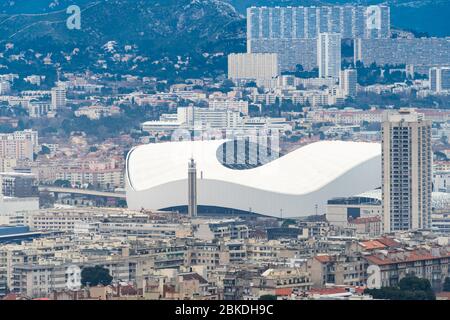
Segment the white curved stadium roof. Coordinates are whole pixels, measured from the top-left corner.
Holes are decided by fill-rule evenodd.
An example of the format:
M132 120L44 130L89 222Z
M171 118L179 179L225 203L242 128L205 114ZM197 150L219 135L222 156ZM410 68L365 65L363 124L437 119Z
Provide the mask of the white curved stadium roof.
M197 163L198 191L198 205L223 207L255 212L266 215L279 216L281 209L284 217L314 214L316 205L320 211L329 199L339 196L348 196L378 187L381 183L381 144L372 143L333 141L323 141L304 146L268 163L255 168L239 170L226 167L217 159L217 150L227 141L223 140L212 140L208 141L195 141L171 142L139 146L130 151L127 161L127 196L128 206L132 209L163 209L187 204L187 168L188 162L192 156Z

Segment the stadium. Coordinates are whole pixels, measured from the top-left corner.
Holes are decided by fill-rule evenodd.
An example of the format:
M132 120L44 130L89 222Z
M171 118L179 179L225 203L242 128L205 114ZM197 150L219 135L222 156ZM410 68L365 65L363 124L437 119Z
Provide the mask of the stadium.
M185 211L188 197L187 176L188 162L192 157L197 165L197 202L199 206L199 214L212 208L224 212L243 212L275 217L301 217L324 213L326 202L331 198L351 196L381 186L381 148L379 143L332 141L322 141L303 146L284 155L269 151L264 158L261 145L245 144L241 150L234 140L211 140L207 141L186 141L151 144L135 147L128 153L126 167L126 183L127 201L129 209L170 210Z

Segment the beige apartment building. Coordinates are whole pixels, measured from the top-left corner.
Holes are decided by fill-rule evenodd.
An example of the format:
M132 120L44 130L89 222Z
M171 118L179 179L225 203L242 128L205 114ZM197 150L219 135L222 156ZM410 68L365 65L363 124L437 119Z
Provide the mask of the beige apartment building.
M38 134L36 131L28 130L22 131L17 131L13 133L4 134L0 134L0 158L4 158L20 160L33 160L33 153L38 152Z

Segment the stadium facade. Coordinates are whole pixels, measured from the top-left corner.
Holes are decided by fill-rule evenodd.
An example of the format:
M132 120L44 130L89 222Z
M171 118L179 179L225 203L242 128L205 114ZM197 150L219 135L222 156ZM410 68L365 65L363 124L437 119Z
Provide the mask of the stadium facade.
M191 158L196 160L198 178L197 189L198 205L241 211L276 217L299 217L323 213L327 200L336 197L349 196L379 187L381 183L381 144L372 143L333 141L322 141L307 145L284 155L269 157L264 162L260 159L263 149L259 147L255 161L250 161L252 156L247 154L253 148L247 148L240 160L236 143L224 140L212 140L208 141L185 141L143 145L133 148L127 156L126 181L127 200L129 208L137 210L144 209L170 210L188 205L188 163ZM232 162L245 162L244 165Z

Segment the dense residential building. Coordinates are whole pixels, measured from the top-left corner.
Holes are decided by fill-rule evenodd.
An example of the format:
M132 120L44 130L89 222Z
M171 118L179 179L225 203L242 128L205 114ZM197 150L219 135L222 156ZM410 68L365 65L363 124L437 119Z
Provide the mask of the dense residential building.
M446 65L450 64L450 38L388 38L386 39L356 39L354 42L354 62L360 61L366 66L376 63L378 65L402 65L406 64L419 65L435 64Z
M228 55L228 77L234 81L247 80L261 81L273 79L279 75L277 54L271 53L238 53Z
M382 216L373 216L369 217L361 217L351 220L349 224L350 227L354 227L357 235L361 235L371 237L375 237L379 236L383 233L382 220Z
M1 192L3 196L12 197L24 198L37 196L38 194L36 186L36 178L33 174L23 173L10 172L8 173L0 173Z
M346 252L345 254L332 255L326 254L318 255L308 260L308 269L311 273L311 279L315 287L324 287L328 284L342 285L363 286L367 281L366 266L367 262L358 254L351 254Z
M248 114L248 101L238 100L231 100L227 99L223 100L215 99L213 100L209 100L209 107L210 109L221 110L225 110L238 111L243 114L246 115Z
M248 41L256 39L282 39L317 38L319 33L328 32L341 33L343 38L386 38L390 37L390 7L382 5L366 7L345 5L345 6L275 7L251 7L247 9L247 37ZM369 20L368 17L374 17Z
M224 220L201 220L193 221L193 224L197 225L195 236L199 239L207 241L222 239L229 239L233 240L238 239L245 239L249 237L249 227L242 221L232 219Z
M4 133L0 134L0 158L7 158L21 160L33 160L33 153L38 152L38 135L37 131L29 130L28 129L23 131L16 131L12 133Z
M449 270L450 252L448 247L441 248L434 247L430 249L420 248L412 250L404 250L388 251L382 250L364 257L369 265L374 265L379 267L379 274L382 287L397 286L400 280L408 275L414 275L420 278L429 280L432 287L436 290L441 290L445 279L448 275Z
M54 172L55 176L55 180L69 181L72 186L87 186L89 185L97 189L106 190L113 190L124 186L124 174L121 168L94 169L76 168L58 168L56 172Z
M431 140L431 121L424 119L423 115L409 110L401 110L397 113L387 113L382 129L382 183L384 226L384 231L389 232L416 229L426 229L431 228L432 163Z
M320 33L339 33L343 39L348 38L390 38L390 10L388 6L374 6L368 7L348 5L344 6L290 7L251 7L247 9L247 53L277 53L280 67L280 71L295 70L297 65L301 65L304 69L309 70L317 66L317 39Z
M278 58L279 72L291 71L295 71L299 64L305 70L311 70L317 67L317 38L307 38L285 39L274 39L258 38L260 39L247 40L248 46L248 52L253 53L258 53L262 54L267 53L276 53Z

